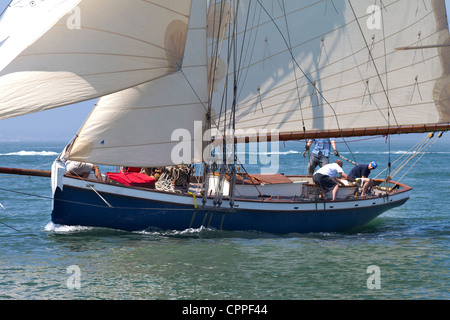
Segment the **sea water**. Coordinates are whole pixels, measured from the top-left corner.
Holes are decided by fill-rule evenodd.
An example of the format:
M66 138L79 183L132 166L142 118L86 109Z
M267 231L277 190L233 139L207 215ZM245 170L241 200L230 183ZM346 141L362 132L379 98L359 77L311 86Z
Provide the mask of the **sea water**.
M39 177L0 175L0 300L71 299L229 300L372 299L449 299L450 241L449 211L450 207L450 139L448 134L431 147L401 181L414 187L411 199L402 206L388 211L364 227L346 233L274 234L256 232L222 231L204 228L199 229L128 232L98 228L59 226L51 223L50 216L52 207L50 179ZM413 135L406 137L393 136L390 143L383 138L337 140L339 152L344 156L359 163L378 162L378 168L372 173L373 177L387 166L388 161L394 162L400 155L412 155L410 148L425 135ZM49 170L52 162L64 146L64 142L0 142L0 166ZM305 141L280 142L279 151L279 172L287 174L305 174L307 160L302 155ZM344 171L348 173L353 165L344 161ZM257 165L247 165L246 170L259 170Z

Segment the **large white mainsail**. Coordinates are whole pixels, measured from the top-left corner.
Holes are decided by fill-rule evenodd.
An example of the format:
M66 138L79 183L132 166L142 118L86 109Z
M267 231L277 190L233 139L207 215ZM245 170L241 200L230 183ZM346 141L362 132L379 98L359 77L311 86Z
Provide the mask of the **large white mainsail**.
M39 111L95 98L130 87L166 75L177 70L183 54L191 4L189 0L168 1L164 0L143 1L139 0L110 0L106 1L90 0L81 0L73 10L56 21L47 29L49 22L39 20L46 25L39 26L39 30L49 29L33 42L24 44L26 48L0 72L0 119ZM8 43L11 39L6 39L0 49L0 61L9 56ZM66 1L47 1L40 2L57 5ZM14 8L10 7L5 14L5 19ZM4 29L4 35L14 31ZM11 28L14 23L6 25Z
M250 130L267 129L278 129L282 139L296 139L306 137L364 135L401 132L403 127L418 127L425 131L430 131L439 123L444 123L443 128L449 128L450 116L450 70L448 60L450 52L450 41L444 0L421 1L413 2L406 0L360 1L286 1L257 0L232 2L230 12L223 12L223 8L230 7L222 1L215 1L216 13L215 18L217 27L222 24L222 32L217 31L209 45L210 53L217 49L218 40L222 42L213 88L228 95L225 100L220 93L214 96L212 106L216 108L216 123L224 122L225 117L231 119L230 107L227 112L221 101L232 101L234 71L237 70L238 88L236 115L236 129ZM235 65L227 63L230 50L235 50L238 61ZM237 22L233 27L225 23L228 19ZM411 50L398 50L399 47L418 47Z
M104 164L142 167L161 166L184 163L202 162L202 153L203 133L206 121L208 95L207 87L206 32L206 0L193 0L185 51L182 63L179 71L157 79L101 98L74 141L70 156L74 160Z

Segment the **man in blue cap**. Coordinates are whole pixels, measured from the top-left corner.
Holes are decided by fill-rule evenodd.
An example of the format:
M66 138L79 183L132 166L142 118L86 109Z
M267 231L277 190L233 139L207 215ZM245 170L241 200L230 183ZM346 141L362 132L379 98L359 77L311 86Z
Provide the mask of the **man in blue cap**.
M365 196L367 191L371 188L373 184L373 180L369 178L368 177L371 171L372 170L376 168L377 166L376 162L373 161L368 164L359 164L352 168L348 176L356 180L356 181L361 183L362 189L361 196Z

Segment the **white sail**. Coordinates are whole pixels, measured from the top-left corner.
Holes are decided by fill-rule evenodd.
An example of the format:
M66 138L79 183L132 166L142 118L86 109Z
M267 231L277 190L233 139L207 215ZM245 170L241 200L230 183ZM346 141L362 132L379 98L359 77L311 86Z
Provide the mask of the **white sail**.
M0 61L0 71L14 59L15 57L52 27L57 21L75 7L81 0L56 0L38 1L16 0L11 2L8 9L2 17L0 21L0 54L2 58Z
M177 70L181 61L184 49L191 2L187 0L170 1L162 0L145 1L135 0L112 0L48 1L16 1L6 12L1 22L2 34L7 37L0 40L0 59L2 63L14 59L0 71L0 119L30 113L87 100L128 88L171 73ZM30 4L35 3L36 8L43 6L54 7L48 14L39 13L39 18L23 22L34 9L28 10L16 8L23 3ZM9 45L19 35L24 37L22 52L19 46L10 49ZM64 5L64 10L55 10L59 5ZM18 23L21 27L17 33L14 28ZM73 11L64 14L79 2ZM16 19L21 18L21 24Z
M215 17L210 17L216 29L210 33L209 52L211 56L218 47L221 55L216 64L213 87L216 92L212 104L216 110L216 123L231 123L230 103L233 98L233 78L236 74L238 88L236 118L236 130L277 129L285 139L319 135L326 136L382 134L381 127L393 134L405 126L422 126L424 131L431 130L436 123L450 123L450 67L448 60L450 53L450 43L444 0L420 1L399 0L367 1L319 1L309 0L299 1L243 0L230 2L215 1ZM237 64L227 64L230 51L239 58ZM235 30L229 25L235 21L237 30L235 38L231 35ZM416 47L412 50L398 50L399 47ZM227 99L221 95L225 90ZM227 106L221 101L229 101Z
M202 162L202 142L208 103L206 48L206 0L193 0L192 9L187 38L187 43L181 69L174 73L157 79L101 98L75 140L70 156L74 160L104 164L140 167L161 166L184 163Z

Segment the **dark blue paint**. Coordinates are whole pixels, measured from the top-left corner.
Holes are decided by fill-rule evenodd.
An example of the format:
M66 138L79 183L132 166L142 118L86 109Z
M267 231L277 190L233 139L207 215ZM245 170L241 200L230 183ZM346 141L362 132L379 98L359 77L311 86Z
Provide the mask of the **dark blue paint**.
M220 210L211 210L199 207L195 210L193 205L181 205L108 194L101 194L114 208L109 207L102 201L98 195L91 191L65 186L63 193L58 187L54 196L54 208L52 214L52 221L57 224L66 225L77 225L110 228L131 231L145 230L149 228L156 228L174 230L184 230L190 228L198 228L202 226L226 230L238 230L245 231L252 230L271 233L281 233L342 232L365 224L384 212L394 207L402 205L407 199L383 205L379 205L368 208L356 208L347 210L305 211L294 212L245 210L230 211L226 206Z

